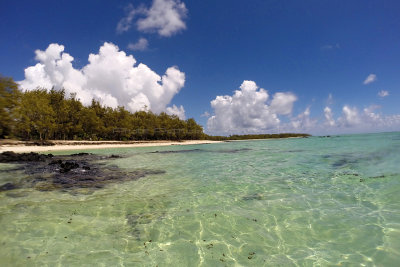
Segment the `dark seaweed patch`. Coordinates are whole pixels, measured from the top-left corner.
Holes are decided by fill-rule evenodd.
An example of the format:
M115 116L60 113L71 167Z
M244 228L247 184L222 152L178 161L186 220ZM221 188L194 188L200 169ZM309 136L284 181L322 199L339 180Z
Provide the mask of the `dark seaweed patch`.
M10 190L17 189L17 186L11 183L7 183L1 186L0 187L0 192L2 191L6 191Z
M332 160L331 167L342 167L357 164L364 162L370 164L377 164L381 162L390 157L390 154L394 154L398 152L398 148L392 146L388 149L386 149L369 153L355 153L351 152L351 153L338 154L326 155L322 155L322 158Z
M9 192L8 193L7 191L6 196L14 198L26 197L29 194L26 192L11 191Z
M138 214L130 214L126 215L127 223L132 229L131 232L132 236L137 240L141 240L141 238L142 238L140 229L142 225L150 224L151 223L156 220L161 220L165 215L165 213L140 213ZM152 240L147 241L152 243ZM144 244L146 247L146 242Z
M75 156L73 157L82 156L94 155L92 153L88 153L83 152L79 153L69 155L71 156ZM112 154L111 158L113 156Z
M381 175L372 177L370 178L376 179L381 178L385 178L385 175Z
M394 140L400 140L400 136L395 136L391 139Z
M254 194L247 195L243 197L242 196L242 200L246 201L257 200L263 200L264 198L264 196L263 195L258 193L254 193Z
M209 152L224 153L236 153L248 151L249 151L253 150L249 148L242 148L240 149L229 149L225 150L211 151Z
M185 153L201 152L220 153L236 153L253 150L249 148L242 148L240 149L232 149L214 150L193 149L185 150L174 150L158 151L150 152L148 153L166 154Z
M341 167L351 164L356 164L358 161L354 159L345 158L341 158L343 159L340 159L336 161L331 165L334 167Z
M54 156L51 154L45 155L32 152L30 153L16 153L11 151L7 151L0 154L0 163L19 162L43 162L47 159L51 158Z
M0 186L0 191L7 191L22 188L34 188L40 191L51 191L55 190L68 191L83 189L91 189L88 192L105 187L108 184L139 179L148 175L161 174L166 172L161 170L143 170L125 171L114 165L106 165L98 160L119 158L114 155L110 157L99 156L87 153L82 153L65 156L49 156L31 153L20 156L15 153L6 153L0 154L0 158L4 159L8 162L15 162L18 164L23 165L25 174L30 176L15 183L7 183ZM26 159L24 162L20 159Z
M188 150L172 150L162 151L158 151L150 152L150 153L167 154L184 153L199 152L204 150L198 149L190 149Z
M285 150L287 151L283 151L281 152L288 153L298 153L307 151L305 150Z

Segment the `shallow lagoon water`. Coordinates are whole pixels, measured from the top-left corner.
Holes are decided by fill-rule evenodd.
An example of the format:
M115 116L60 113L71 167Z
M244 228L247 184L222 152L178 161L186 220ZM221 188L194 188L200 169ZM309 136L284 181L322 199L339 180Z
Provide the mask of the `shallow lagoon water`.
M244 141L205 145L93 150L89 152L106 155L119 154L125 157L107 162L128 171L145 169L164 170L164 174L150 175L138 180L111 184L104 188L90 192L39 191L25 188L0 193L0 266L255 266L325 266L338 265L399 266L400 259L400 133L376 134L336 136L325 138ZM0 185L24 177L23 171L14 169L13 164L0 164Z

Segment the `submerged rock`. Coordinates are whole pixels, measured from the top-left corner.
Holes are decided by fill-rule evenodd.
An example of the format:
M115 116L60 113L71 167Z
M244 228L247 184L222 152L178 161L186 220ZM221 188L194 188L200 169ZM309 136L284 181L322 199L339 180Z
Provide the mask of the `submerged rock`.
M69 156L75 156L73 157L78 156L85 156L92 155L92 153L81 152L81 153L72 154Z
M99 160L121 158L115 155L105 158L102 156L86 153L82 153L63 156L44 155L35 153L29 153L19 154L12 152L5 152L0 155L2 162L15 162L16 164L23 165L23 171L30 176L15 183L7 183L0 186L0 191L7 191L20 188L34 188L40 191L51 191L55 190L68 191L75 191L79 192L83 191L88 192L102 188L107 185L113 183L139 179L148 175L161 174L166 172L161 170L139 170L127 171L114 165L107 165Z
M65 163L61 163L60 166L60 173L64 173L68 172L73 169L79 168L79 164L75 162L67 161Z
M16 189L17 187L17 186L11 183L7 183L1 186L0 187L0 192L2 191L6 191Z
M16 153L11 151L7 151L0 154L0 163L19 162L27 162L42 161L42 162L49 158L51 158L54 156L51 154L47 154L49 155L34 153L35 152L27 153Z

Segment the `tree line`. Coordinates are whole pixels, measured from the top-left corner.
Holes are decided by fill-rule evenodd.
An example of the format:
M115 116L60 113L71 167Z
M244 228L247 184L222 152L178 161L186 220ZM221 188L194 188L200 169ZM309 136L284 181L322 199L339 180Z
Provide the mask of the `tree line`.
M261 139L309 136L305 134L270 134L252 135L212 136L204 134L203 129L193 118L182 120L177 116L164 113L156 114L150 111L140 111L132 113L121 107L113 108L104 106L98 101L93 99L90 106L84 106L74 93L66 97L65 90L57 90L53 89L49 91L43 88L38 88L31 91L21 91L12 78L0 76L0 138L14 138L22 140L119 140L123 141L136 140L188 140L193 139L226 140Z
M15 138L25 140L122 140L170 140L203 139L204 135L202 126L198 125L194 119L182 120L175 115L169 115L165 113L155 114L150 111L140 111L133 113L127 111L124 107L112 108L101 105L98 101L93 99L90 106L84 106L74 94L66 96L64 90L48 90L40 88L30 91L22 92L12 78L0 77L0 138Z

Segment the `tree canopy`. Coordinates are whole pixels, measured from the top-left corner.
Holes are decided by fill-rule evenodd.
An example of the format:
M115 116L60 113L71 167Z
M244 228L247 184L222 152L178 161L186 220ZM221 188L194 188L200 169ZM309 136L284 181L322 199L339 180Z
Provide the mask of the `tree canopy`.
M14 82L12 78L4 77L0 75L0 139L11 135L13 123L13 118L15 109L18 104L19 94L18 85Z
M0 138L13 137L26 140L46 139L73 140L167 140L200 139L204 137L203 129L194 119L182 120L174 115L169 115L165 113L155 114L150 111L140 111L133 113L127 111L124 107L112 108L104 106L98 101L93 99L90 106L84 106L75 95L65 96L65 90L55 90L54 88L49 91L43 88L22 92L18 90L18 85L10 78L0 77Z
M203 128L192 118L183 121L175 115L169 115L165 113L156 114L150 111L139 111L132 114L123 107L112 108L104 106L98 101L93 99L90 106L84 106L74 93L66 97L65 90L38 88L34 90L21 92L12 78L0 76L0 138L16 138L24 140L118 140L124 141L133 140L184 140L195 139L228 140L292 137L297 136L307 136L300 134L256 135L236 135L228 137L220 136L210 136L203 133Z

